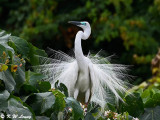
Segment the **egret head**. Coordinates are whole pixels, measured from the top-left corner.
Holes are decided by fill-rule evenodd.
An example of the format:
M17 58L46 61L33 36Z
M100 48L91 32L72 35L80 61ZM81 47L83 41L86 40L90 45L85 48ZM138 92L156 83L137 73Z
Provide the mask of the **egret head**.
M67 23L70 23L77 26L82 28L84 32L84 36L81 38L85 40L86 39L90 36L91 32L91 28L89 23L86 21L70 21Z

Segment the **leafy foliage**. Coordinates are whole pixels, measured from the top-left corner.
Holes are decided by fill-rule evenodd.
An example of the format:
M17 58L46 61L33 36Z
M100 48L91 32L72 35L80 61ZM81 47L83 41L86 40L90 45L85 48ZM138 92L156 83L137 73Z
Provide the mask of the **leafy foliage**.
M48 109L52 108L53 104L54 106L55 101L55 97L52 92L47 92L43 93L36 93L30 96L29 97L26 102L27 103L30 105L35 112L37 114L41 114L48 110Z
M146 109L144 115L143 113L143 117L142 115L140 119L144 119L145 120L145 119L150 120L158 120L160 117L159 113L160 111L160 106L158 106L154 108L150 108Z
M160 74L158 74L147 81L133 88L133 95L124 95L125 104L120 102L118 106L112 103L107 103L105 112L102 112L100 108L92 103L89 104L87 108L74 99L69 97L68 96L67 88L61 83L55 87L57 89L51 89L50 83L42 80L46 77L32 71L31 66L39 65L38 55L45 56L46 58L47 54L42 50L32 45L44 48L49 46L56 49L67 50L73 47L74 32L76 34L77 29L73 27L68 27L65 23L70 20L76 20L80 18L79 20L86 20L90 22L92 27L92 34L90 40L83 45L86 54L89 49L99 50L99 47L108 51L109 54L116 53L120 56L121 62L129 64L135 64L134 75L146 78L151 77L149 65L151 60L156 52L159 45L159 29L160 25L159 20L160 4L158 0L142 0L138 1L130 0L117 0L97 1L85 0L67 2L64 0L58 1L54 0L50 1L38 0L27 1L23 0L20 1L16 0L12 1L6 0L1 0L0 3L0 16L5 19L0 19L0 25L3 29L5 27L15 35L19 35L22 37L11 36L5 33L4 31L0 32L0 111L6 119L8 114L22 115L31 116L31 119L43 120L56 119L76 119L92 120L96 119L100 120L117 118L119 120L134 120L133 116L143 120L158 120L160 111ZM159 72L159 68L154 68L151 73Z
M83 110L78 102L74 99L69 97L70 98L65 99L66 103L67 103L67 107L71 107L73 110L73 119L78 119L83 118Z
M125 102L126 103L122 104L122 111L126 111L131 115L135 117L136 117L142 114L144 111L143 103L141 98L139 94L138 93L134 93L133 96L128 95L128 96L125 97Z
M64 0L59 1L55 0L50 1L38 0L27 1L23 0L19 1L17 0L13 1L5 0L1 0L0 4L4 5L0 7L0 15L6 20L0 19L0 27L7 29L11 31L16 35L19 35L23 38L35 45L41 48L51 47L51 48L64 50L65 51L71 48L73 48L74 42L72 41L74 38L73 34L77 32L77 29L72 27L67 26L67 21L74 20L83 21L81 20L86 20L90 22L92 29L92 33L91 40L87 41L83 46L86 54L87 54L88 50L97 50L104 49L111 54L115 53L119 56L122 63L131 64L135 64L135 70L133 74L140 77L138 82L142 81L141 77L142 78L147 78L151 75L149 69L149 65L152 58L154 54L155 54L160 43L159 40L159 29L160 25L159 20L160 5L158 0L142 0L138 1L132 0L113 0L101 1L97 0L93 1L89 0L83 1L85 0L67 2ZM34 60L32 55L30 59ZM37 62L31 62L35 64ZM36 49L31 49L34 51Z

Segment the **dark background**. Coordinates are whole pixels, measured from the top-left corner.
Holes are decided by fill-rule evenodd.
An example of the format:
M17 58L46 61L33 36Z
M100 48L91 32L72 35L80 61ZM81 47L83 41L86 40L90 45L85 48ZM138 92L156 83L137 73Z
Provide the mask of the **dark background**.
M95 53L102 49L109 55L115 54L117 56L115 62L129 65L133 65L131 68L130 74L136 76L135 80L133 82L134 84L138 84L147 79L151 77L150 63L152 59L155 55L157 53L160 42L159 40L160 36L160 0L93 0L95 1L87 0L78 0L80 1L72 0L69 1L65 0L13 0L0 0L0 29L5 30L13 35L20 36L39 48L44 49L48 47L52 48L56 50L61 50L67 53L74 47L74 40L76 33L80 29L67 23L71 20L80 21L88 21L91 25L92 29L92 33L90 37L87 41L82 41L82 43L84 54L88 54L89 50L93 53Z

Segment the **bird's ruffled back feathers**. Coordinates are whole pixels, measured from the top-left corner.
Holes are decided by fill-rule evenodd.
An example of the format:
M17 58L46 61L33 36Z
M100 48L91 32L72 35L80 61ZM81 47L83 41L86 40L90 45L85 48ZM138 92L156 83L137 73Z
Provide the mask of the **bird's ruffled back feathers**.
M100 105L103 109L104 108L107 100L110 99L110 93L108 93L106 89L108 89L114 94L117 101L119 100L119 99L123 101L121 97L118 92L122 93L127 91L126 88L129 84L126 80L128 79L127 70L127 66L118 64L111 64L110 61L110 57L105 58L99 55L102 52L98 52L97 54L93 56L89 54L87 57L91 63L92 65L92 73L94 73L94 77L92 77L92 86L93 84L92 90L92 94L91 101L96 103ZM78 67L76 59L66 54L61 51L56 51L51 49L49 50L53 53L52 54L51 58L47 58L39 56L37 57L39 57L41 61L41 65L33 67L37 70L36 71L48 76L47 81L51 81L50 82L53 88L58 79L59 83L63 83L67 86L69 93L69 95L73 97L74 89L78 74Z
M76 61L75 58L68 55L61 51L56 51L52 49L49 48L49 50L52 54L50 58L39 56L40 62L41 65L35 66L33 66L34 70L39 73L41 73L47 76L47 78L45 80L50 82L53 89L54 87L55 89L55 84L58 80L60 84L61 83L65 84L67 87L69 92L69 96L73 96L73 94L74 90L73 90L75 83L77 79L78 73L78 66Z
M126 81L130 79L129 75L127 74L128 68L128 66L127 65L115 64L111 64L110 61L112 56L106 57L105 58L100 55L101 53L101 51L97 53L97 54L93 56L89 54L87 57L90 59L92 66L91 68L93 73L94 73L94 77L90 78L92 79L93 88L92 86L92 96L91 101L98 103L103 109L105 106L107 101L110 100L111 95L109 94L112 93L116 96L115 97L116 101L114 102L118 102L119 100L123 101L123 100L119 94L120 93L125 94L123 93L127 92L127 87L130 86L132 86ZM109 90L110 92L107 91Z

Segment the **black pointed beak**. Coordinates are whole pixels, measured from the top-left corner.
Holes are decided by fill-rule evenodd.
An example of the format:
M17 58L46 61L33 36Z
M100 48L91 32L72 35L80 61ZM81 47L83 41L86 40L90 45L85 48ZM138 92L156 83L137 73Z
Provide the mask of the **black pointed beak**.
M81 25L81 22L75 21L69 21L68 23L75 25Z

